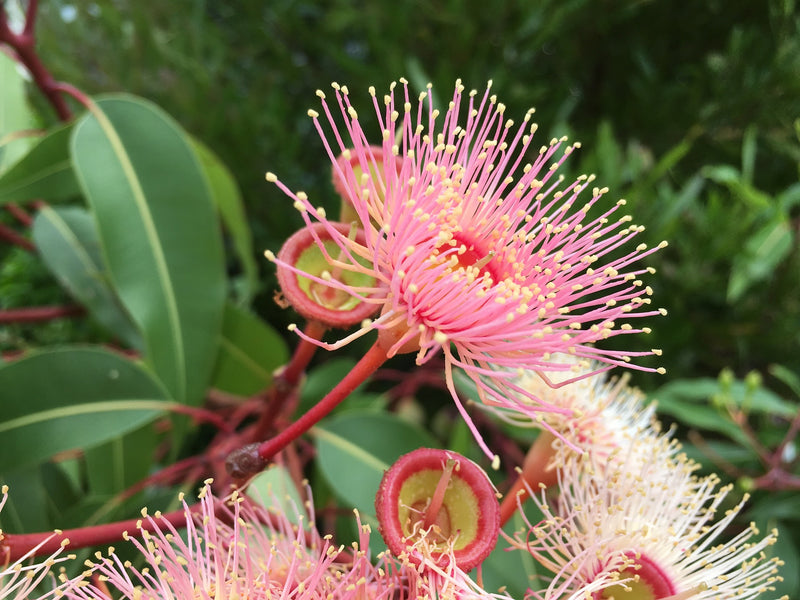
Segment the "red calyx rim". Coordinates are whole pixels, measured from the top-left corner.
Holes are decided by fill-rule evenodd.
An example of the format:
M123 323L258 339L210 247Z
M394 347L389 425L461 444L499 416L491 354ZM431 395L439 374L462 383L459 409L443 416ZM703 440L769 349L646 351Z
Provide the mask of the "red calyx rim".
M414 540L409 535L410 527L409 518L418 522L422 520L417 507L408 505L431 499L437 483L445 472L449 460L455 463L442 507L444 514L441 520L446 522L451 536L453 556L458 567L466 572L481 564L495 546L498 538L500 518L499 505L494 489L485 472L470 460L454 452L439 449L421 448L402 456L385 472L376 497L376 511L381 534L389 549L397 556L406 555L415 563L420 564L426 559L415 549ZM438 567L447 568L450 561L449 550L430 555ZM438 514L435 522L441 522ZM403 488L412 487L411 491Z
M342 290L313 281L279 263L277 267L277 275L284 297L298 313L308 320L318 321L329 327L347 328L360 323L375 313L380 305L364 302ZM320 277L323 270L332 270L331 266L325 262L318 245L318 240L322 243L330 242L329 255L335 256L339 251L324 223L315 223L296 232L286 240L278 255L279 260L290 265L297 266L307 252L319 251L320 271L307 273ZM314 285L321 293L344 297L347 303L355 305L349 309L339 309L328 307L311 297L309 291ZM349 233L351 226L346 224L329 222L326 226L331 226L345 236ZM363 231L359 230L354 241L364 246L365 242ZM342 273L345 278L367 276L363 274L347 271Z

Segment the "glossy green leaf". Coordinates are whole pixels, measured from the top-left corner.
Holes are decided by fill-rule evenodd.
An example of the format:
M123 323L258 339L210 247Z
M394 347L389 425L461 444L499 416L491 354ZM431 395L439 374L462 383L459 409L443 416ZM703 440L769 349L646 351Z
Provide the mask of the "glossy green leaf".
M152 426L145 425L84 452L86 475L91 494L100 497L118 494L144 479L150 474L154 459L154 452L159 439Z
M249 305L258 285L258 269L253 254L253 245L252 234L246 217L244 205L239 188L232 174L222 161L206 146L197 140L193 140L194 146L209 183L212 196L225 226L231 238L233 246L243 271L242 284L236 287L239 304Z
M536 561L530 553L517 550L507 551L509 545L503 537L499 536L498 542L495 548L481 565L483 580L483 586L486 591L495 593L503 589L504 593L514 598L524 598L528 589L535 583L537 576ZM509 535L526 528L525 522L517 512L503 529ZM532 508L531 512L535 512L541 515L534 503L529 501L526 506ZM539 522L532 519L533 523Z
M353 412L344 414L336 418L325 421L311 431L316 443L319 467L333 490L348 506L354 507L366 515L374 514L374 501L383 473L399 456L421 447L438 447L436 443L428 433L390 414Z
M35 127L34 118L28 106L25 90L25 81L15 60L5 53L0 52L0 81L3 85L0 89L0 173L25 153L31 142L29 138L20 138L16 135L22 130L28 130Z
M0 475L0 484L9 486L8 498L0 514L0 529L10 533L22 533L32 531L44 531L50 529L51 525L47 515L47 493L41 478L39 469L24 468L17 470L10 470Z
M729 464L737 466L743 470L760 468L757 454L750 448L731 441L710 439L710 436L697 445L684 441L682 445L682 450L688 457L699 464L712 465L719 461L724 461Z
M187 135L173 119L151 103L129 96L116 96L99 100L94 110L76 125L71 145L73 160L79 183L97 220L99 236L114 287L124 306L139 327L145 342L145 358L176 400L196 404L203 399L217 354L226 290L221 236L207 181Z
M42 198L52 202L78 196L80 192L73 170L69 154L69 142L72 131L72 125L58 127L39 140L28 152L0 176L0 205L9 202L22 202L38 198Z
M45 207L36 216L32 229L33 240L43 260L62 286L79 302L84 306L97 321L132 347L141 349L143 344L139 333L109 284L100 250L100 245L94 221L89 213L83 209L75 207L53 208Z
M300 390L300 401L294 415L300 415L307 411L328 393L341 379L343 374L349 372L357 362L353 359L346 357L326 357L325 361L313 368L308 374L303 386ZM363 383L343 402L347 403L352 396L359 394L363 389Z
M757 413L790 418L796 414L796 406L792 403L785 400L775 393L765 388L761 387L751 390L744 381L734 380L723 390L718 379L706 378L693 378L691 379L678 379L666 384L657 390L652 396L658 403L659 410L664 409L665 405L674 402L682 402L693 405L704 404L709 404L712 398L724 392L726 398L736 406L746 408L749 413Z
M0 474L46 461L56 453L77 448L90 448L144 425L160 415L170 405L166 391L144 368L120 356L103 349L68 347L30 355L0 367L0 435L3 450L0 454Z
M245 309L228 303L225 310L218 358L211 386L220 390L242 396L250 396L267 387L271 383L273 371L288 361L288 350L282 337L266 323Z
M307 515L307 511L302 497L287 469L280 465L272 465L253 479L248 486L248 495L267 508L285 516L293 523L299 523L298 514ZM307 516L304 522L308 524Z
M33 468L29 466L12 472L7 472L0 476L0 484L9 485L8 499L0 514L0 529L8 533L26 533L51 530L57 527L65 528L73 524L63 518L64 514L80 501L80 495L64 468L65 460L58 463L43 463Z

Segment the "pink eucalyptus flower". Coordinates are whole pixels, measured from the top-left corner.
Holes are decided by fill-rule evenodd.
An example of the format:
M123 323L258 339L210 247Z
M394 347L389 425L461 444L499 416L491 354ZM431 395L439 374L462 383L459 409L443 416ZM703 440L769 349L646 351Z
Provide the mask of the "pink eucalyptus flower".
M140 528L141 539L130 535L126 537L143 555L149 567L138 569L120 559L112 547L105 556L98 552L94 563L88 563L89 569L76 579L63 581L60 592L69 600L102 600L121 597L133 600L229 600L314 599L333 598L345 600L390 598L391 582L375 587L375 569L370 562L368 552L369 528L359 525L360 539L349 551L333 545L329 536L321 537L313 525L307 526L305 515L297 513L297 525L286 514L258 505L235 492L225 502L212 496L209 479L200 494L200 510L193 511L183 499L186 520L184 534L158 515L149 516L143 511L144 518L153 528L152 533Z
M336 181L357 216L356 226L365 232L363 245L341 230L301 192L294 193L271 173L266 176L291 198L308 226L320 221L340 250L335 256L319 245L333 267L367 274L375 280L374 288L352 288L343 279L325 279L301 271L267 251L267 258L312 280L380 306L380 317L364 323L358 332L331 345L313 341L332 350L375 328L379 343L388 355L415 351L420 365L438 351L444 352L446 381L458 408L487 456L492 456L463 407L453 383L453 367L464 369L477 386L481 402L534 416L541 411L564 411L532 395L513 381L517 370L568 370L550 359L556 351L602 362L602 370L651 352L630 353L596 348L593 343L615 335L647 331L626 320L665 312L649 309L651 291L638 277L648 270L634 264L655 250L628 244L643 228L616 214L623 201L604 207L601 200L608 189L590 187L594 176L582 176L568 184L556 170L579 144L567 145L565 137L534 147L535 124L530 123L532 109L517 127L488 88L482 95L474 91L466 95L459 81L443 116L434 108L431 87L414 100L405 80L381 100L369 89L383 140L380 153L370 145L346 88L334 83L335 103L333 109L319 90L324 118L315 110L309 111L333 165Z
M528 552L555 575L548 590L535 598L562 598L587 590L593 591L588 597L598 600L606 598L653 600L751 599L775 588L771 585L779 579L776 568L782 563L776 558L767 558L765 550L777 540L775 531L760 539L754 524L726 540L721 538L743 506L747 497L717 520L716 513L732 486L718 487L719 480L715 475L704 477L693 476L696 465L678 453L678 446L665 437L655 441L648 439L603 462L606 469L597 469L590 453L581 457L573 456L560 472L558 501L553 509L543 493L533 496L545 518L537 524L531 524L511 542L515 547Z

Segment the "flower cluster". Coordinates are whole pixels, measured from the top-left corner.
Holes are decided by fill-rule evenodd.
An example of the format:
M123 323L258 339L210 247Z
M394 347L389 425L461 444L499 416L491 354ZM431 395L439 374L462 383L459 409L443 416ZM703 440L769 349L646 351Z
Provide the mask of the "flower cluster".
M613 336L648 330L628 323L628 319L664 313L650 308L650 290L639 277L648 270L633 265L657 248L627 246L643 228L616 214L624 200L604 209L599 204L607 189L592 187L593 176L582 176L568 183L557 169L578 146L556 138L536 150L530 110L519 126L505 116L505 107L491 92L491 85L482 93L468 92L459 81L441 120L430 87L414 100L404 79L398 89L394 84L381 103L373 87L370 92L383 140L380 149L369 144L346 87L333 84L337 112L319 91L324 118L315 110L309 111L334 166L334 179L354 220L348 226L329 220L324 209L315 207L304 192L293 192L270 172L266 176L292 199L331 268L316 273L267 252L282 270L377 307L381 315L363 323L359 331L335 344L314 342L333 349L371 330L378 330L378 343L389 355L416 351L419 365L439 351L445 356L445 379L458 408L485 453L491 454L467 413L454 386L453 369L463 369L475 383L482 404L532 417L542 412L565 412L515 383L517 369L569 371L571 365L553 359L555 352L564 352L585 362L598 360L596 371L631 363L632 357L648 354L598 349L593 343ZM355 285L352 273L364 275ZM324 227L324 241L317 228Z
M266 177L292 198L307 226L290 238L279 254L266 253L277 265L285 299L314 326L298 335L315 344L334 349L374 329L378 338L368 354L372 368L398 353L415 352L419 365L442 353L448 390L485 454L493 456L466 411L456 387L456 373L469 377L482 407L512 426L541 429L502 505L491 479L476 463L450 450L419 448L399 458L385 473L376 495L375 510L386 551L370 553L371 530L356 511L358 540L345 547L318 531L308 489L307 511L275 501L259 505L242 490L215 497L208 479L193 506L181 496L183 510L169 517L143 511L135 532L124 535L147 566L137 568L112 549L96 555L76 578L60 573L60 584L38 597L74 600L360 600L477 599L512 600L503 590L492 594L483 588L481 567L500 537L549 571L545 590L529 589L525 597L543 600L619 600L750 599L775 588L780 560L767 555L777 532L759 538L754 525L725 537L748 498L731 505L716 476L698 476L698 466L681 453L679 444L661 432L653 406L627 384L627 376L608 378L612 366L636 366L632 358L661 352L628 353L598 348L595 343L616 335L647 331L626 319L656 315L636 262L656 249L626 246L642 229L616 213L623 201L605 210L599 201L608 190L590 187L592 176L565 183L557 170L577 146L556 138L533 153L532 110L517 128L489 90L466 94L459 81L441 121L429 87L413 103L406 81L382 99L370 90L383 139L380 147L369 145L346 88L333 84L338 113L320 91L323 115L309 111L333 164L334 183L344 202L339 222L331 220L301 192L293 193L271 173ZM67 559L58 552L40 564L23 565L36 549L0 572L0 600L32 598L55 564ZM242 455L260 468L287 438L290 442L358 384L351 371L344 384L276 436L275 449L252 443ZM360 324L358 332L327 345L307 332ZM524 525L515 535L502 534L501 525L519 511ZM521 508L529 495L544 518L531 521Z
M148 567L139 570L118 558L113 547L105 556L97 552L96 559L80 577L63 582L62 592L69 600L92 600L121 597L136 600L237 598L262 599L287 597L291 594L309 598L352 598L367 597L362 573L373 569L366 552L368 537L364 533L360 544L355 544L349 553L319 535L314 526L305 522L310 518L297 509L294 519L284 512L270 510L235 492L223 501L212 495L209 479L199 494L200 503L193 508L183 499L186 533L182 534L159 514L150 517L143 510L143 519L139 523L139 537L126 536L146 560Z
M370 527L362 524L356 512L359 540L349 547L333 545L330 536L321 537L313 522L313 513L307 515L299 510L292 515L262 506L236 492L223 500L212 495L210 479L201 490L198 504L192 507L183 499L186 532L182 533L159 515L145 515L139 525L138 537L130 535L126 538L143 556L148 566L140 569L119 558L113 547L104 555L98 552L86 571L74 579L64 578L56 594L69 600L108 600L119 598L134 600L214 600L261 599L410 600L420 598L494 598L501 600L506 597L487 593L454 564L447 567L410 561L405 557L395 557L388 551L371 560L369 551Z
M605 468L598 469L590 451L583 456L572 456L559 472L558 502L554 510L543 492L533 496L545 519L538 523L527 523L527 529L512 540L514 546L529 553L555 575L544 597L549 598L567 597L589 589L604 590L602 597L658 598L681 598L750 599L772 589L777 579L778 558L767 558L765 550L776 541L777 531L757 540L758 530L752 524L729 540L720 542L719 537L732 523L746 501L746 497L717 520L716 515L730 491L730 486L719 488L716 475L701 477L694 475L697 466L678 452L678 446L664 437L654 443L650 440L632 443L628 450L603 461Z

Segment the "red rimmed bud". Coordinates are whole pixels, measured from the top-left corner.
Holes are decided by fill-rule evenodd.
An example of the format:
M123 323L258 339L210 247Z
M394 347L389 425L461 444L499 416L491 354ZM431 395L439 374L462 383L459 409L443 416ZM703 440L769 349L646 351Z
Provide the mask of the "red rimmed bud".
M340 222L358 221L358 217L353 206L353 196L362 197L364 187L371 193L376 195L380 202L384 202L386 183L383 178L386 171L384 164L386 159L395 164L396 172L400 174L402 166L402 161L398 156L390 155L385 157L383 149L379 146L370 145L359 155L353 150L347 150L340 155L332 166L332 179L334 188L343 200L340 212ZM366 182L362 182L362 177L365 172L361 165L367 164L369 177ZM353 180L345 180L342 174L352 172Z
M493 487L485 472L470 460L454 452L439 449L421 448L401 457L385 472L376 499L376 511L381 534L390 550L397 556L407 556L418 565L430 560L443 569L452 562L465 572L481 564L495 546L499 531L499 504Z
M298 231L286 240L277 257L277 277L285 298L297 312L307 319L320 322L329 327L347 328L360 323L375 313L379 306L364 301L343 288L372 288L375 284L375 279L368 271L369 265L353 264L344 255L338 243L332 239L327 227L332 227L346 237L350 234L351 226L341 223L315 223ZM353 238L356 244L364 245L364 234L359 229ZM329 257L348 266L333 265L321 250L320 243L324 246ZM303 275L297 271L314 276L316 280Z

